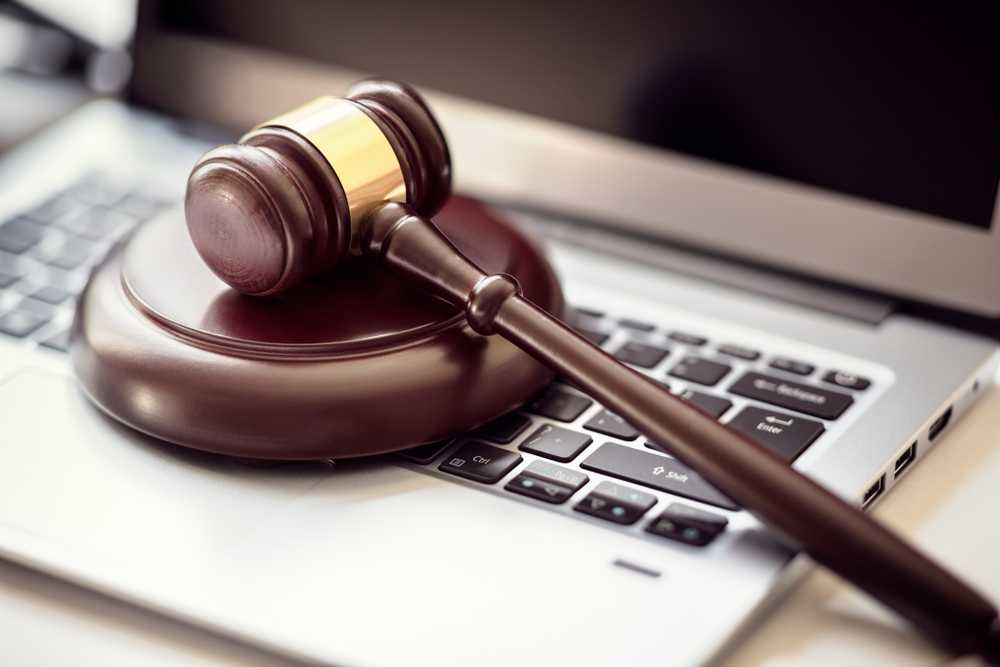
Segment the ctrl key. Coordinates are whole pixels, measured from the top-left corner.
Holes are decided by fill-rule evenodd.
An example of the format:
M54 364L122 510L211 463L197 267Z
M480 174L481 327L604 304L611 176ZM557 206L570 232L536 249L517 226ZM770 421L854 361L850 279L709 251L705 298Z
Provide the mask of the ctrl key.
M476 441L472 441L465 444L447 458L438 468L442 471L486 484L494 484L507 474L522 461L522 457L518 454L490 445Z
M671 503L660 516L654 519L647 525L645 530L652 534L676 540L696 546L705 546L724 530L729 520L722 516L690 507L680 503Z

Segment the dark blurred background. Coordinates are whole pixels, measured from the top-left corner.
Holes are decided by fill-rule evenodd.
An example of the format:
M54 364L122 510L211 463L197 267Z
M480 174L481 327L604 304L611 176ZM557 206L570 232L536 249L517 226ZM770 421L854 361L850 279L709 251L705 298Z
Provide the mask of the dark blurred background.
M800 2L780 0L693 2L662 1L589 2L510 0L500 3L473 3L449 0L413 3L400 0L337 1L329 0L180 0L164 5L171 22L194 32L223 35L571 123L988 228L1000 181L1000 4L991 2Z
M1000 181L1000 4L992 2L796 2L780 0L573 2L558 0L507 0L502 3L383 0L141 0L143 10L177 31L219 39L232 39L519 110L982 227L989 227ZM121 91L131 65L107 34L122 35L120 18L117 32L71 27L68 45L44 31L55 58L0 62L0 70L37 79L62 76L74 69L84 74L86 94ZM135 12L134 0L0 0L0 17L13 16L43 30L65 27L74 11L77 23L97 11ZM11 104L0 85L0 127ZM0 57L4 45L0 19Z

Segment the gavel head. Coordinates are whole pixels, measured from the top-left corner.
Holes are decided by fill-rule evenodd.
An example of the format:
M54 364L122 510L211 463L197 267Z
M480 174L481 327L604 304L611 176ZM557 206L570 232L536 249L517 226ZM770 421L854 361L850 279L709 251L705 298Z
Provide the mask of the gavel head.
M243 293L256 296L274 296L289 290L311 276L327 271L350 252L357 252L358 230L373 209L387 201L404 202L428 218L439 211L450 194L451 170L448 150L442 132L424 102L412 89L392 81L370 80L354 85L344 98L323 97L258 126L235 144L221 146L205 154L194 167L188 182L185 211L190 237L203 260L223 281Z

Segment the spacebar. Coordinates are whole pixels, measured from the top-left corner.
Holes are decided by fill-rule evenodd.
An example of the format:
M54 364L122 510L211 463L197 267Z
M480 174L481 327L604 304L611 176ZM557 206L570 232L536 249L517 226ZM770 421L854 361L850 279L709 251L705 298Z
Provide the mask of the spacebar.
M580 464L582 468L639 484L647 487L731 510L737 510L739 507L678 461L665 456L612 443L605 443Z

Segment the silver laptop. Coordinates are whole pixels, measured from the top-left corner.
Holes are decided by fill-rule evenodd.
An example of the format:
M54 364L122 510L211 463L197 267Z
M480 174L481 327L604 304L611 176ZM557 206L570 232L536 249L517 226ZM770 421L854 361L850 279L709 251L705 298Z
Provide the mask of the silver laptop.
M369 71L406 76L416 57L395 62L358 55L380 32L370 16L341 15L359 33L342 35L328 9L289 0L272 9L213 2L161 6L141 2L132 105L99 100L4 157L0 169L0 553L5 558L291 658L332 665L704 664L790 581L794 554L738 507L574 388L556 382L532 402L476 432L390 456L259 468L155 440L121 426L92 406L78 387L65 351L74 302L90 270L131 229L180 201L189 168L203 151L238 131L320 94L338 93ZM909 310L989 327L1000 314L999 174L985 177L989 216L955 218L735 167L469 99L458 74L453 89L440 80L425 91L451 143L458 191L496 203L543 241L574 311L571 323L584 335L717 418L756 437L844 499L868 508L894 486L972 404L997 371L995 340L903 312ZM773 381L841 406L835 413L780 398L761 387ZM454 462L484 448L505 465L472 479ZM337 50L295 35L315 35L314 25L356 47L331 65L321 59Z

